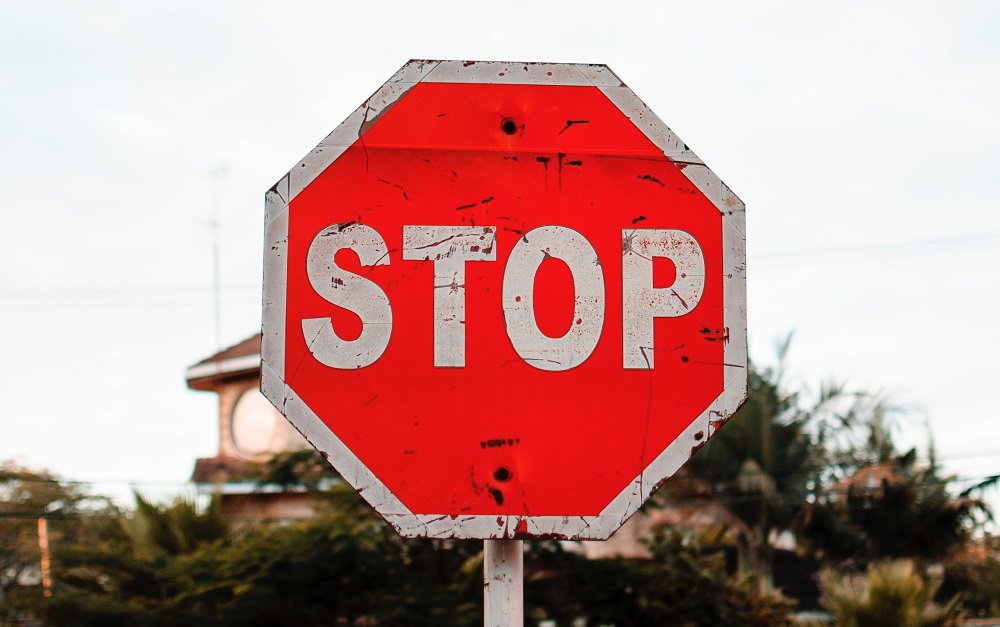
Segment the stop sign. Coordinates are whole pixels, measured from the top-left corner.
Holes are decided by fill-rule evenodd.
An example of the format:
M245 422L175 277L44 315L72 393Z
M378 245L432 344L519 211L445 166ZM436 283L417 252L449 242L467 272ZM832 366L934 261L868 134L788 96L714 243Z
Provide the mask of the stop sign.
M606 539L735 412L747 395L744 205L715 174L604 65L410 61L267 192L261 390L386 520L405 537Z

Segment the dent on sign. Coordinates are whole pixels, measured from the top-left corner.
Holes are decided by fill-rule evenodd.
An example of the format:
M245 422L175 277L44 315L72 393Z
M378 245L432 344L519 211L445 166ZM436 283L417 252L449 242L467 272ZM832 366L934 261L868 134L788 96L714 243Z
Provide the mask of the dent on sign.
M605 280L601 261L590 242L578 232L563 226L545 226L533 229L517 241L507 260L503 275L502 302L507 334L518 355L531 366L550 371L566 370L584 363L595 348L603 330L606 311ZM392 257L380 233L362 224L335 224L324 229L312 240L306 260L310 285L328 301L358 315L363 326L358 338L348 341L336 335L330 317L302 319L302 329L313 357L331 368L361 368L375 363L385 351L392 333L392 302L376 283L336 266L336 254L345 248L356 252L363 266L390 264ZM622 357L624 369L653 368L655 351L654 318L682 316L698 305L704 288L704 258L698 242L685 231L665 229L634 229L622 231ZM465 367L466 262L496 262L495 234L498 227L428 226L403 225L402 259L434 262L433 284L426 286L434 292L433 362L436 367ZM554 257L569 266L574 288L573 323L562 337L548 337L537 325L533 299L535 275L543 261ZM668 258L677 270L672 286L659 288L653 285L653 258Z
M408 63L292 167L266 195L262 392L398 532L407 537L606 539L735 412L746 396L745 224L743 203L612 71L599 65L415 61Z

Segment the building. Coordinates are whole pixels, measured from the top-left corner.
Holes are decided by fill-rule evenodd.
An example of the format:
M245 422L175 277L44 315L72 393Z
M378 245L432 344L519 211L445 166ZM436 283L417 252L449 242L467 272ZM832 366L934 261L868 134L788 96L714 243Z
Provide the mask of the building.
M306 449L310 446L259 391L261 338L258 334L208 357L189 367L185 374L188 387L194 390L210 392L217 394L218 450L216 457L197 459L192 479L200 493L220 493L223 516L234 521L292 520L313 515L312 497L306 490L286 489L260 484L263 463L276 453Z

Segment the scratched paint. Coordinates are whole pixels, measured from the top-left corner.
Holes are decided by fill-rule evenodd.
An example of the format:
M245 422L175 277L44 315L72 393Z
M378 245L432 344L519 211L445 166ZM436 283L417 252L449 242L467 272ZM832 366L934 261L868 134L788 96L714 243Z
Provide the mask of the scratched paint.
M267 193L262 391L401 535L466 538L608 538L738 407L746 396L745 233L743 203L605 66L415 61L407 64Z
M434 261L434 330L434 367L465 367L465 303L466 299L465 270L466 264L471 262L496 260L495 239L496 227L446 226L421 226L403 225L403 259Z

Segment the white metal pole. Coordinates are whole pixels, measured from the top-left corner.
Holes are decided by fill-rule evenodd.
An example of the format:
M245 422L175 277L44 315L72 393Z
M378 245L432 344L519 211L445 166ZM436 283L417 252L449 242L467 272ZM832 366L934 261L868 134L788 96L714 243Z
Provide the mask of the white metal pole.
M523 627L523 540L487 539L484 543L484 627Z

